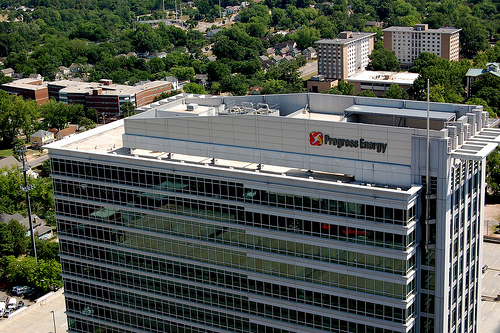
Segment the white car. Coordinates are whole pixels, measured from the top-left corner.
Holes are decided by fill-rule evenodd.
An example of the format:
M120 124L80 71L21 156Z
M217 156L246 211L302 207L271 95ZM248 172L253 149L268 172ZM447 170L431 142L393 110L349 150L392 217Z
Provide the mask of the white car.
M12 297L13 298L10 298L6 308L9 309L15 309L17 305L17 299Z

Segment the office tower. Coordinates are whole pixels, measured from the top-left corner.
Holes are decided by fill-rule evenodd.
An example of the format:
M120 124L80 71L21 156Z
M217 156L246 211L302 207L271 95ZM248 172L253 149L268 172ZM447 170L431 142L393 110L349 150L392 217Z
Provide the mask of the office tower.
M314 43L317 45L318 69L318 74L323 76L328 79L334 79L343 80L352 75L365 69L369 62L369 56L374 46L374 37L375 33L368 33L344 31L340 33L339 38L335 39L323 39Z
M231 97L180 95L143 109L142 113L49 145L69 332L401 332L479 332L481 276L480 269L486 156L494 150L500 137L496 120L490 119L480 106L433 103L429 104L429 132L427 128L427 103L318 94Z
M382 30L384 34L384 48L395 52L398 60L402 65L403 68L408 68L412 66L416 58L423 52L433 53L444 59L458 61L459 59L459 33L461 29L450 27L445 27L437 29L429 29L427 24L417 24L413 27L403 27L393 26Z

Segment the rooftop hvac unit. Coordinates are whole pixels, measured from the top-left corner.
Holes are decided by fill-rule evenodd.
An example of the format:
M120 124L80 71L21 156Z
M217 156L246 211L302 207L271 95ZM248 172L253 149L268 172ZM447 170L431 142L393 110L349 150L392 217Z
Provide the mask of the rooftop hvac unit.
M187 105L187 111L194 111L198 109L198 105L199 104L191 103Z

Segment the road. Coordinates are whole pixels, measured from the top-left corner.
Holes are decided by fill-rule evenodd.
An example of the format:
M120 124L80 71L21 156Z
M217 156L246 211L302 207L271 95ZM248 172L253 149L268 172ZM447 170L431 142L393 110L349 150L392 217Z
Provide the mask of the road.
M314 61L310 62L309 62L305 65L299 69L300 75L301 78L312 74L318 70L317 68L318 64L317 60Z
M28 160L29 164L32 168L36 167L42 164L45 160L49 159L49 155L47 154L40 157L31 159Z

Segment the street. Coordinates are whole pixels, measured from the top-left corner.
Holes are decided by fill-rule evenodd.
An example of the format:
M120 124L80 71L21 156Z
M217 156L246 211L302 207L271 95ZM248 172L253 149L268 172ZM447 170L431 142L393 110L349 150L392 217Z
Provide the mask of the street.
M305 65L299 69L300 74L300 78L313 74L315 72L317 72L318 61L316 60L314 60L314 61L306 63L306 65Z

